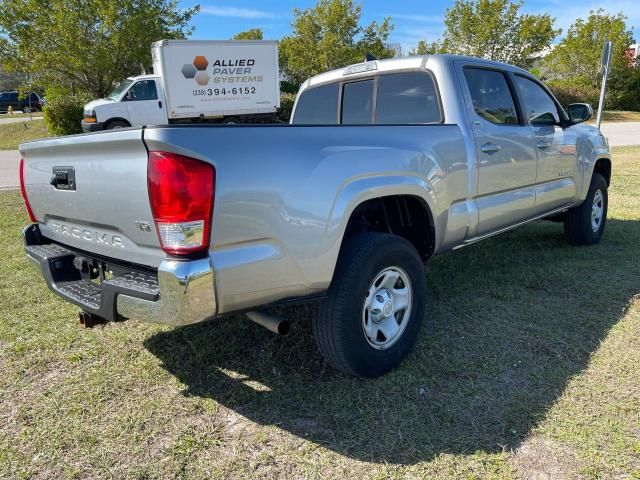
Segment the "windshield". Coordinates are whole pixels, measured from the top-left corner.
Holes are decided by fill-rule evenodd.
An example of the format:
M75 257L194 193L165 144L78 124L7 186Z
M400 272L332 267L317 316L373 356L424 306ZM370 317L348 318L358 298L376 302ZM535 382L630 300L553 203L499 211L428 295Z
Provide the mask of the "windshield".
M107 99L113 100L117 100L122 94L125 90L126 91L133 82L132 80L126 79L128 80L124 80L118 84L116 88L107 96Z

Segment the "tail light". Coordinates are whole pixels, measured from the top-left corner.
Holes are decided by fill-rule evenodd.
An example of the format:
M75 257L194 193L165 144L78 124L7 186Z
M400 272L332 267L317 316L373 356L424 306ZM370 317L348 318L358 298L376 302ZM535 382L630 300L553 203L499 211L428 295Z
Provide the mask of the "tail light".
M215 189L215 170L212 165L202 161L169 152L151 151L148 158L148 188L151 208L162 249L169 254L186 254L208 249L211 230L211 220Z
M24 180L24 160L21 158L19 166L19 176L21 192L25 205L28 214L31 222L36 222L37 220L31 208L26 192Z

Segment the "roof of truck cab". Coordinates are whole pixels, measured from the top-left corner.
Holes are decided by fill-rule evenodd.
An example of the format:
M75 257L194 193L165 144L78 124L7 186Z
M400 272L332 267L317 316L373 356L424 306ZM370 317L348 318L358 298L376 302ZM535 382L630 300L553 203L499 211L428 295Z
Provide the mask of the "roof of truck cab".
M149 74L144 74L146 75L142 75L129 77L127 79L136 81L141 80L151 79L155 79L159 78L159 75Z
M512 65L485 59L475 57L446 54L433 54L431 55L420 55L397 58L377 60L351 65L323 73L309 78L301 85L301 90L317 85L331 82L339 80L369 76L385 72L398 70L425 69L428 61L442 63L450 63L456 61L470 61L504 69L515 71L526 72L526 71ZM345 74L346 70L355 66L364 65L375 62L377 68L374 70L370 70L352 74Z

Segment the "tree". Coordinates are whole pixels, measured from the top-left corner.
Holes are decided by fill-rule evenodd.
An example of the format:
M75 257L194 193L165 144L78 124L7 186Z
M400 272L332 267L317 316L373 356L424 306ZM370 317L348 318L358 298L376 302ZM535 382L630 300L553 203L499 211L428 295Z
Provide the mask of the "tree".
M599 80L599 64L604 40L612 40L613 46L611 68L611 79L629 74L629 60L626 55L627 48L633 43L633 36L631 31L627 29L625 16L621 13L610 15L600 8L597 12L591 11L587 20L579 19L570 27L565 38L558 45L542 62L543 72L544 77L551 80L572 79L572 81L597 87Z
M10 91L17 90L25 81L24 77L14 72L8 72L0 63L0 91Z
M633 68L626 51L634 41L632 33L627 27L625 14L607 14L600 8L597 12L591 11L587 19L579 19L570 27L566 36L552 52L542 60L540 68L542 77L550 82L556 93L572 89L578 92L573 100L580 101L589 101L593 104L597 103L598 94L600 58L604 41L611 40L613 44L610 75L607 96L607 107L615 109L640 110L640 97L637 92L640 85L640 68Z
M362 6L350 0L319 0L315 7L302 10L294 8L293 32L291 36L284 37L279 44L281 68L291 83L298 85L307 78L325 71L364 61L366 53L370 53L379 58L392 58L395 52L387 47L387 39L393 27L389 18L385 18L380 24L374 21L365 27L360 24Z
M428 42L424 40L420 40L417 45L410 50L410 55L425 55L429 54L442 53L442 45L439 41Z
M534 15L521 13L522 1L514 3L509 0L457 0L453 6L445 11L445 31L441 44L440 50L447 53L474 56L527 67L533 55L549 47L551 42L562 30L553 28L554 18L547 14Z
M263 40L263 33L262 29L258 28L255 28L244 31L238 33L233 36L232 40Z
M89 92L95 96L103 96L111 90L114 81L151 69L151 43L161 39L184 38L192 32L189 22L199 8L178 9L178 0L45 0L1 0L0 5L0 58L4 58L7 69L28 74L32 83L45 86L54 85Z

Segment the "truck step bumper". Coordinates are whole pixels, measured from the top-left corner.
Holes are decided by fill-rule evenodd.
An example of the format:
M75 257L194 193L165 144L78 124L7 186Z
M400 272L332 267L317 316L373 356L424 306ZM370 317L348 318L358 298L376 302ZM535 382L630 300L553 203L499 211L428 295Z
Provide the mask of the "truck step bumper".
M128 265L76 251L50 241L42 236L37 225L31 225L23 230L26 254L31 262L42 274L50 290L66 300L93 314L108 320L128 319L132 318L172 325L184 325L200 322L215 317L216 311L213 271L208 257L196 260L182 261L168 259L163 261L157 271L145 267Z

